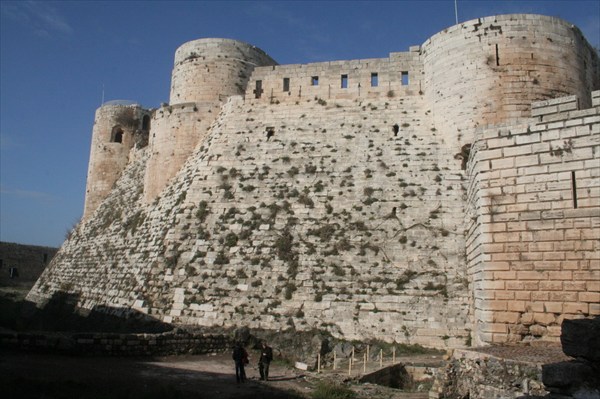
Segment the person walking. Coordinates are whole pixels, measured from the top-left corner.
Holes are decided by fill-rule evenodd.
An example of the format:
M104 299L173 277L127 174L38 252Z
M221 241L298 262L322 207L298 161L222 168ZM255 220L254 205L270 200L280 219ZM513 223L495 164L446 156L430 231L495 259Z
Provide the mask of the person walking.
M244 383L246 380L245 366L249 361L247 352L240 342L237 342L234 347L232 357L235 363L236 379L237 383Z
M273 358L273 353L271 348L263 341L261 345L261 353L258 364L261 380L268 381L269 369L270 363Z

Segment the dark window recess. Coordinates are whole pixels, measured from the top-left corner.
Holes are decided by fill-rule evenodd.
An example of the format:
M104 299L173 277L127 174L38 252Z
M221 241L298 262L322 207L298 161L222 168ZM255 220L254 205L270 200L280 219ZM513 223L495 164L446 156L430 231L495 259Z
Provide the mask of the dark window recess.
M150 117L147 115L146 114L143 118L142 123L142 130L147 131L151 130L150 129Z
M0 259L0 270L2 268L3 264L3 259Z
M49 254L45 253L43 255L43 263L47 263L48 259L48 255Z
M283 91L285 92L289 92L290 90L290 78L283 78Z
M341 88L347 88L348 86L348 76L347 74L343 74L342 76L341 74Z
M314 86L318 86L319 84L319 77L317 76L312 76L311 79L311 85Z
M371 73L371 87L377 87L378 85L378 73Z
M575 171L573 171L571 172L572 190L573 206L576 210L578 208L577 199L577 191L575 175Z
M399 126L398 124L394 124L393 127L393 132L395 137L396 137L399 131Z
M254 92L255 96L256 99L261 98L262 92L263 92L262 85L262 80L257 80L255 83L255 88Z
M116 126L112 129L111 136L111 140L109 141L116 143L122 143L123 137L123 131L120 126Z
M409 83L409 73L407 71L403 71L401 74L402 85L408 85Z
M496 61L496 66L497 66L501 65L499 63L499 53L498 44L495 45Z
M273 137L275 133L274 128L272 127L267 127L266 132L267 141L269 141L271 137Z
M9 275L11 279L19 277L18 269L15 267L10 267L9 270Z
M391 216L392 214L392 216L396 216L397 208L398 207L393 207L392 210Z

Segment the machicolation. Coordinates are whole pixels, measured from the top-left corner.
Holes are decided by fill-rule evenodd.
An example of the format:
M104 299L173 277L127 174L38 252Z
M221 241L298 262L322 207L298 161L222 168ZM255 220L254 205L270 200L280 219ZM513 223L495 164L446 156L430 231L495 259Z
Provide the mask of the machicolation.
M450 27L405 52L391 53L388 58L280 65L255 46L229 39L201 39L186 43L176 50L169 103L152 110L130 103L107 103L97 109L92 138L84 217L27 296L40 306L63 294L77 299L76 307L82 315L94 310L129 316L136 312L165 324L219 328L324 330L336 337L445 347L540 340L559 341L562 320L600 316L600 68L598 55L574 25L552 17L519 14L481 18Z

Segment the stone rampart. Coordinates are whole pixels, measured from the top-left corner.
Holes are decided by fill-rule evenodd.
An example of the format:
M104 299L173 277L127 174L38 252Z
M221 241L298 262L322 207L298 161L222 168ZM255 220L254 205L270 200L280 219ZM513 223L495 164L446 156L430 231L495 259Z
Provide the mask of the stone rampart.
M62 294L77 299L78 309L132 308L168 324L228 328L242 326L265 330L324 330L339 338L381 340L440 347L457 347L471 342L484 343L539 339L557 340L562 318L591 316L598 313L598 108L584 109L590 102L584 90L599 88L598 59L579 33L564 21L542 16L508 15L465 22L434 36L422 46L383 59L276 66L258 50L235 41L201 40L183 45L176 55L171 104L155 111L148 149L132 148L128 162L94 215L79 225L27 297L41 305ZM564 99L549 99L559 94L575 96ZM543 100L530 111L531 100ZM318 76L319 85L307 85Z
M157 334L141 333L70 333L0 333L0 348L67 353L72 355L89 356L160 356L190 354L205 354L229 351L233 345L230 337L224 335L174 331Z
M306 64L282 65L255 68L245 93L247 99L260 99L267 102L273 102L290 101L294 102L317 98L327 101L337 99L357 99L380 98L411 95L419 95L423 69L418 46L414 46L410 52L398 53L391 53L389 58L379 59L368 59L348 61L336 61Z
M532 108L533 118L522 124L491 127L480 132L469 166L469 195L473 218L467 244L469 273L473 280L476 343L516 341L538 337L555 341L559 339L561 322L566 319L600 315L600 141L600 111L598 107L579 110L576 95L535 103ZM591 94L597 104L598 91Z

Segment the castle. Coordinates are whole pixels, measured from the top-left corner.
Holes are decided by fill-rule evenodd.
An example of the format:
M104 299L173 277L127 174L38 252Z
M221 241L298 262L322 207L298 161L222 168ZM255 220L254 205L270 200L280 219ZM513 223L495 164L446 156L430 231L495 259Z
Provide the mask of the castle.
M83 218L27 297L41 306L59 293L74 295L81 315L101 307L126 318L138 312L173 325L229 328L323 330L345 339L375 339L440 347L537 340L558 341L562 319L600 316L600 66L597 54L576 27L562 20L546 16L514 14L482 18L452 26L405 52L391 53L388 58L280 65L255 46L229 39L202 39L185 43L176 51L169 102L152 111L124 102L106 103L97 110L93 132Z

